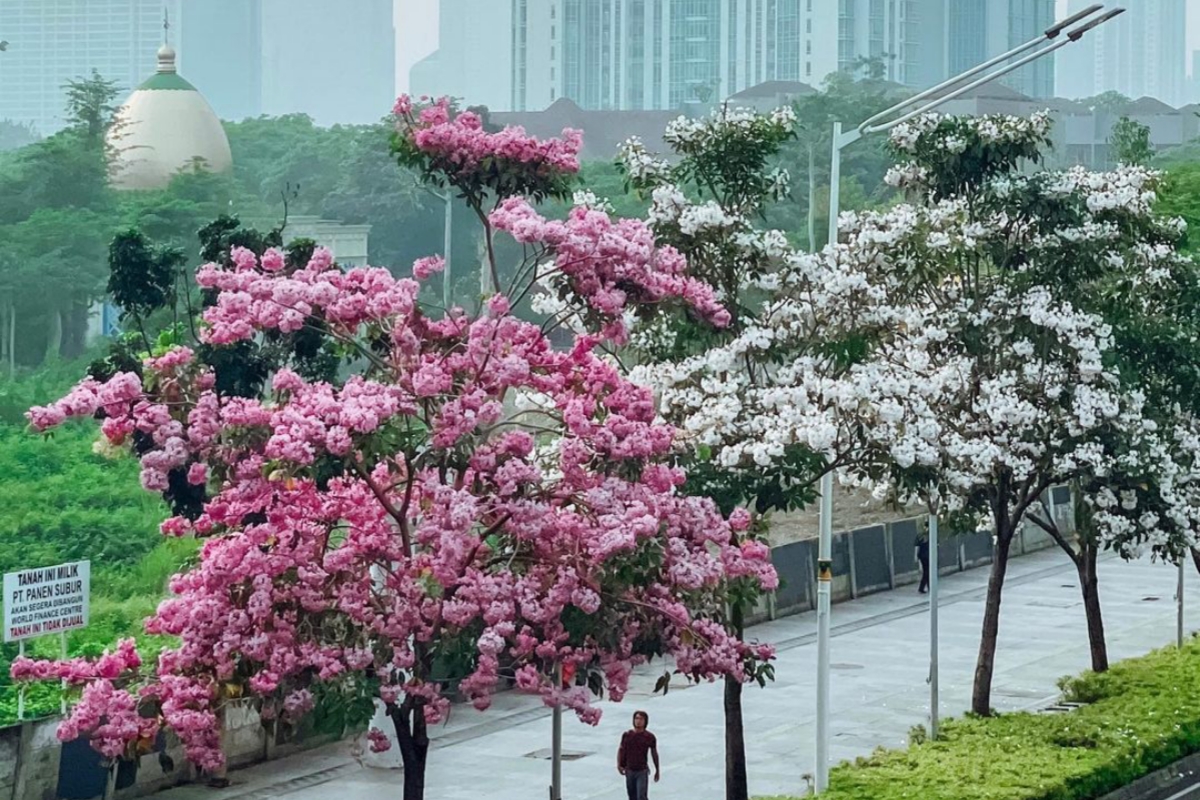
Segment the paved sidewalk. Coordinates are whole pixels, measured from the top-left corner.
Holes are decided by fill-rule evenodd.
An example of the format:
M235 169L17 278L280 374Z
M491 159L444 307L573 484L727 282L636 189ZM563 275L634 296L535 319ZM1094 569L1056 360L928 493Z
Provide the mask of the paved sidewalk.
M928 722L928 606L911 586L833 606L832 660L833 762L868 754L878 746L901 747L911 726ZM625 788L615 769L615 747L635 707L647 710L663 756L663 780L650 791L655 800L717 800L723 796L722 692L720 684L673 688L666 697L649 694L662 664L640 670L623 704L604 703L605 716L595 729L567 717L564 727L564 749L587 755L564 764L564 797L573 800L623 800ZM1005 592L992 704L1000 711L1036 707L1055 697L1057 678L1086 668L1089 663L1084 613L1073 565L1056 549L1012 560ZM431 800L537 800L548 796L550 762L528 756L550 746L549 712L534 699L511 693L498 696L492 710L483 714L457 706L450 722L436 731L428 767L427 796ZM779 645L777 680L765 689L747 687L744 699L751 795L803 792L803 775L814 769L816 614L805 613L755 627L752 635ZM393 770L364 768L349 756L349 744L343 743L231 774L235 785L223 791L186 786L161 795L167 800L245 800L284 797L294 800L370 800L400 797L400 775ZM1117 661L1174 641L1176 571L1168 565L1107 560L1100 565L1100 587L1111 660ZM968 707L988 572L986 567L941 578L941 714L958 715ZM1189 564L1187 583L1200 603L1200 582Z

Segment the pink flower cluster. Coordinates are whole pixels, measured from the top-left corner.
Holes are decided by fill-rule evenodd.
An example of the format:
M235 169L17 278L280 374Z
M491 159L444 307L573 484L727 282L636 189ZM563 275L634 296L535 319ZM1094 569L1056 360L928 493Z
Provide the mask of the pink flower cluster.
M318 248L307 265L285 276L273 264L283 257L277 250L268 250L260 260L249 250L234 248L231 254L236 269L227 270L216 264L206 264L197 272L197 283L204 288L219 290L218 302L204 311L204 319L208 326L202 334L203 340L215 344L226 344L250 338L256 330L275 329L285 333L298 331L317 313L334 326L352 330L364 323L412 314L419 285L413 280L397 280L384 268L362 268L344 272L333 268L330 251Z
M139 669L142 663L133 639L121 640L114 652L106 651L100 658L93 660L79 658L59 661L51 660L37 660L22 656L14 660L11 666L11 676L14 681L48 680L60 679L72 685L83 685L99 679L113 681Z
M687 277L685 261L673 249L657 247L646 225L579 208L564 222L547 222L522 200L507 200L491 215L494 226L544 250L595 328L568 350L556 349L540 327L515 317L504 294L493 295L477 319L456 310L430 320L417 303L419 283L443 268L438 258L414 264L415 281L367 267L344 272L319 248L307 264L287 267L282 252L232 249L232 267L201 266L197 282L217 295L204 314L203 340L218 346L317 322L360 355L353 375L334 384L310 381L285 366L276 371L267 398L226 397L192 351L181 347L146 361L147 376L120 374L103 383L86 380L59 402L29 412L38 429L102 411L102 431L112 444L129 444L137 431L144 487L162 492L173 469L211 492L196 520L168 519L162 532L205 536L197 563L170 580L170 595L146 623L147 632L175 637L179 645L163 651L136 699L110 683L138 667L130 644L92 664L17 662L20 679L67 679L87 686L65 734L90 735L106 753L146 735L149 723L132 724L128 711L139 701L162 710L152 722L174 729L194 762L210 770L222 764L218 733L221 708L231 684L261 699L266 713L295 719L313 708L315 686L369 673L381 681L380 698L389 705L408 703L432 723L444 718L450 705L433 671L433 653L451 640L469 642L475 664L459 688L477 708L486 708L501 681L501 667L515 666L518 685L595 723L600 713L586 688L550 681L558 665L573 673L602 670L612 698L623 697L633 669L651 653L672 656L693 678L746 677L746 665L773 657L770 649L741 641L721 625L730 581L777 585L767 548L750 538L748 518L724 519L712 501L680 494L685 474L671 465L674 430L657 421L654 397L593 352L597 341L624 337L623 315L638 306L679 298L719 325L729 319L707 286ZM487 135L470 113L451 118L444 102L408 121L414 142L460 170L497 158L564 172L577 165L578 140L542 143L515 132ZM537 398L538 410L517 411L519 398Z
M485 132L480 116L468 110L452 116L449 99L443 98L420 110L414 119L411 99L402 95L394 108L401 129L417 149L432 159L439 170L457 176L475 172L487 161L496 164L503 169L524 168L546 173L576 173L579 169L579 154L582 148L582 132L565 128L560 139L541 140L529 135L520 126L511 126L495 133Z
M127 413L130 404L142 399L142 386L139 377L130 373L123 373L102 384L90 378L80 383L63 398L47 406L34 407L25 415L36 430L43 431L60 424L70 418L94 416L98 410L103 410L110 416L119 416Z
M603 211L583 206L576 206L565 221L549 220L540 215L525 198L515 197L505 200L489 217L497 229L508 233L520 243L543 245L553 254L555 264L568 283L572 292L594 312L614 326L619 339L623 336L622 312L627 308L663 302L669 299L681 299L714 325L723 327L729 323L730 315L720 304L708 284L688 276L686 259L671 246L657 246L653 232L643 221L631 219L613 219Z
M61 741L69 741L85 734L90 736L94 748L109 760L128 757L131 745L148 749L158 732L160 725L158 718L140 716L138 698L123 689L116 688L109 679L96 679L85 685L79 701L73 707L70 715L60 723L56 734Z
M504 661L522 665L521 685L593 722L599 716L586 690L557 688L541 678L556 664L601 665L613 697L621 697L642 652L661 648L698 676L742 675L747 658L769 657L708 620L721 613L722 587L731 578L749 578L770 589L776 580L766 548L744 541L708 500L679 495L682 471L655 462L670 455L673 431L656 422L653 397L585 348L556 352L538 327L507 314L500 302L481 318L434 323L395 311L381 322L392 331L391 375L354 376L339 387L307 381L288 369L276 373L269 401L218 396L207 372L186 369L173 380L178 402L167 414L156 396L126 397L127 376L83 387L87 402L72 410L85 414L112 395L106 426L120 431L143 430L154 444L142 461L157 466L190 462L198 480L214 474L220 487L196 522L169 521L164 530L206 534L198 566L171 579L171 594L147 623L148 632L179 637L180 646L162 653L150 692L162 702L162 722L176 731L197 764L220 764L214 685L237 680L293 717L311 708L310 684L369 669L388 678L386 698L419 697L427 720L441 720L449 707L437 684L423 678L430 645L479 625L476 667L459 688L479 709L488 706ZM504 399L516 391L536 391L552 402L544 422L556 425L556 457L542 462L533 433L506 419ZM76 662L44 668L21 662L14 669L24 678L106 679L136 664L130 645L89 668ZM309 471L317 458L343 458L347 473L321 489ZM427 430L428 443L416 450L380 450L398 430ZM562 621L572 608L587 616L591 632L569 632ZM438 468L458 451L471 454L454 469Z

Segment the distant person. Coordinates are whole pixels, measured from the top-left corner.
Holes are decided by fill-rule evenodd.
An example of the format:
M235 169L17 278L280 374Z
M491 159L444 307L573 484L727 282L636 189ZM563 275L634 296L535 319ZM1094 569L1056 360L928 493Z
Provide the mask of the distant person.
M648 714L644 711L638 710L633 713L633 728L623 734L617 756L617 765L619 773L625 777L628 800L648 800L648 791L650 776L648 756L652 757L654 765L654 781L658 782L660 778L660 769L656 738L648 729Z
M927 532L922 532L918 537L915 547L916 551L916 556L921 568L921 577L918 589L919 594L924 594L928 592L930 571L929 560L929 540Z

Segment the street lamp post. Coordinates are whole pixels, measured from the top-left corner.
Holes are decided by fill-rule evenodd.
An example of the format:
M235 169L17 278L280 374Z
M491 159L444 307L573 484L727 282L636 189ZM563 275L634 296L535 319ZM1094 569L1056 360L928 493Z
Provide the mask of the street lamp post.
M444 195L444 261L442 287L443 291L443 307L448 315L452 302L452 279L451 266L452 256L451 252L452 246L452 220L453 198L452 193L448 187Z
M442 300L444 309L448 312L452 301L452 275L451 271L453 230L452 226L453 194L452 189L448 186L440 192L426 186L425 190L433 197L442 202L444 207L444 226L442 286Z
M555 703L552 712L552 753L551 757L552 777L550 789L550 800L562 800L562 707L560 703ZM555 675L556 688L561 690L563 683L562 665L556 666Z
M829 224L829 245L837 246L840 205L841 150L867 135L885 132L1077 41L1086 33L1124 12L1122 7L1105 12L1103 4L1095 4L1047 29L1042 35L890 107L848 131L838 122L833 123ZM818 623L817 727L815 789L819 793L828 788L830 725L830 609L832 542L832 473L827 471L820 483L817 611ZM937 694L937 589L934 581L930 593L931 623L931 656L930 660L931 720L936 736ZM931 569L935 571L938 557L935 541L931 536L930 549Z
M1184 599L1185 577L1185 559L1182 555L1179 561L1176 599L1177 603L1177 646L1182 649L1184 642Z

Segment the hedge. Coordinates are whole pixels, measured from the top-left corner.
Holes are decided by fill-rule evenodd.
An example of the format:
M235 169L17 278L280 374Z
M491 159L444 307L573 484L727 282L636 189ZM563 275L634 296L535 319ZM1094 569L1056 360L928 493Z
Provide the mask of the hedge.
M1091 800L1200 750L1200 642L1194 639L1181 650L1172 647L1118 663L1105 674L1088 673L1060 682L1066 699L1087 704L1068 713L1014 713L988 718L966 718L945 723L939 741L915 741L905 750L883 750L837 767L831 773L829 791L821 796L829 800Z

